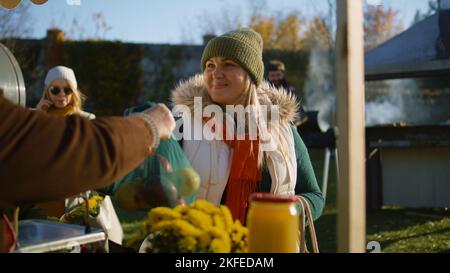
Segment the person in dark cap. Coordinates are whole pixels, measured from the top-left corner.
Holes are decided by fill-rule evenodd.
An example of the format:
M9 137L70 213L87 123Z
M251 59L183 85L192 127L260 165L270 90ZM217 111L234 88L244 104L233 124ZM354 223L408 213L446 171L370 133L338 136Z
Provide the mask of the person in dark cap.
M279 60L271 60L267 66L267 80L276 87L279 88L281 87L293 94L296 95L296 92L294 87L288 83L288 82L285 77L285 67L284 63Z
M282 88L287 91L293 96L294 96L296 100L299 100L298 94L293 86L286 80L285 75L285 65L282 61L278 60L270 60L267 66L267 80L273 85L277 88ZM294 122L296 126L298 126L307 121L307 117L305 111L302 104L300 102L299 107L299 118Z

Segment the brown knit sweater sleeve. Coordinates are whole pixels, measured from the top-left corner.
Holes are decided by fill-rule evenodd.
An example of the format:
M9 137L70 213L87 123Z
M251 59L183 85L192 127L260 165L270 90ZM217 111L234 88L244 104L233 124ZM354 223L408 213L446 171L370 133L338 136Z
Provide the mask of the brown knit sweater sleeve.
M44 113L34 112L14 104L0 95L0 209L17 205L49 200L71 196L85 190L103 187L131 171L141 163L150 155L149 147L152 142L151 132L143 120L136 117L115 117L101 118L91 121L74 115L66 118L50 116Z

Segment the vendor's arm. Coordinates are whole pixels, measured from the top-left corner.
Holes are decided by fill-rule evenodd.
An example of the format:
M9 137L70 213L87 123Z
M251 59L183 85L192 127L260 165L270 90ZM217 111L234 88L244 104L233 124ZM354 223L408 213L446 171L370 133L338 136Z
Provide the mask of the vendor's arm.
M132 182L138 180L144 181L156 173L160 171L153 168L160 165L158 158L155 156L150 156L141 164L131 172L107 186L96 191L108 195L114 195L115 193L123 184ZM190 163L179 143L174 138L170 138L161 142L155 153L165 158L169 163L174 171L183 168L192 168ZM138 112L141 112L154 106L156 104L150 101L149 101L144 104L126 109L124 113L126 117Z
M66 118L50 116L44 113L33 112L12 103L0 95L0 208L4 208L18 205L70 196L89 189L102 187L123 176L141 163L151 154L150 147L153 142L152 132L146 122L141 117L133 117L121 118L117 117L101 118L91 121L74 115ZM173 122L169 120L171 128L163 128L159 135L167 138L174 126ZM158 124L163 123L160 115L155 115Z

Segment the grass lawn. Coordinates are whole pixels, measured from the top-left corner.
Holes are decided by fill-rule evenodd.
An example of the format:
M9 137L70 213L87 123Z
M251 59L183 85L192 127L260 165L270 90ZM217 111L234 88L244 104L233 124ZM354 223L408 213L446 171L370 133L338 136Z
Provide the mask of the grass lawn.
M380 243L382 252L404 253L421 252L450 252L450 210L442 209L406 209L395 207L384 207L380 210L367 212L367 242L376 241ZM325 209L322 215L316 222L316 229L319 245L321 252L336 252L336 221L337 217L336 200L336 175L334 158L330 162L330 171L326 204ZM124 241L126 241L138 231L146 212L137 212L132 215L126 213L116 206L117 212L122 224L124 231ZM320 187L321 186L323 167L323 160L324 154L322 150L310 150L310 155ZM138 248L144 237L131 245L129 245Z
M367 242L376 241L380 243L382 252L400 253L425 252L450 252L450 210L442 209L407 209L396 207L384 207L380 210L372 211L367 212ZM336 201L337 197L336 192L336 171L334 157L330 162L330 171L325 209L322 215L316 222L316 229L319 245L321 252L336 252L336 224L337 214ZM310 155L320 187L322 182L323 162L324 152L321 150L310 150Z

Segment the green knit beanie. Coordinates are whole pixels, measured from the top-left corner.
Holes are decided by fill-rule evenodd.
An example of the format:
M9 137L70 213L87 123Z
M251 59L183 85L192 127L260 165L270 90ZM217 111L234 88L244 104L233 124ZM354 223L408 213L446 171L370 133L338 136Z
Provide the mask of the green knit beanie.
M234 31L228 32L209 41L204 50L201 61L201 68L203 72L208 60L213 57L222 57L231 59L240 65L243 69L247 71L254 83L258 86L262 82L264 73L264 66L262 58L263 44L260 34L249 28L242 28Z

